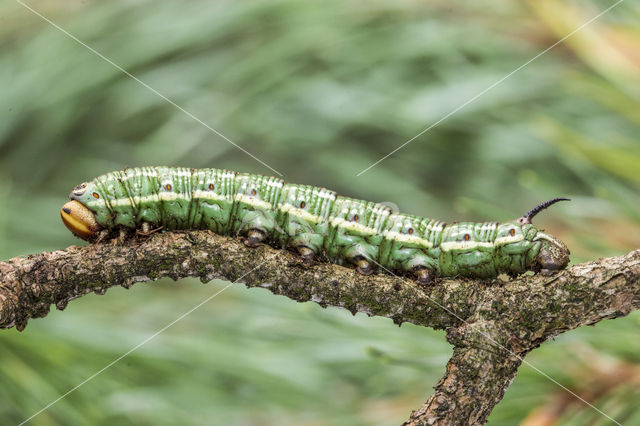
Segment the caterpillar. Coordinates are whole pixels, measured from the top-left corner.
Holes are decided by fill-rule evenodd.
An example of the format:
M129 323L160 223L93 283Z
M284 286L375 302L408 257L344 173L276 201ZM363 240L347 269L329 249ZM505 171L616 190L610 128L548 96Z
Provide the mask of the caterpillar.
M478 223L464 222L448 224L441 221L395 212L385 205L341 196L325 188L286 183L278 178L211 168L199 169L164 167L140 167L111 172L76 186L61 209L63 223L77 236L91 242L101 241L117 232L124 233L129 230L147 233L156 228L167 230L208 229L217 234L242 237L247 246L254 247L263 243L296 251L306 260L317 259L353 267L365 275L381 270L408 275L422 283L429 283L436 277L460 276L482 278L494 277L502 273L516 275L529 270L547 273L565 268L569 262L569 250L562 241L534 227L530 220L540 211L565 198L556 198L536 207L515 221Z

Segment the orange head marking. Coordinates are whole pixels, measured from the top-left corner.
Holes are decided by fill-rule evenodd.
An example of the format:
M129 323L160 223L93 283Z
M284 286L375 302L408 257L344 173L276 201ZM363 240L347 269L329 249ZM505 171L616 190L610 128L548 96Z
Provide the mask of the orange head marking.
M94 213L77 200L72 200L63 205L60 212L63 222L67 228L77 236L82 239L89 241L95 238L101 229L100 225L97 222Z

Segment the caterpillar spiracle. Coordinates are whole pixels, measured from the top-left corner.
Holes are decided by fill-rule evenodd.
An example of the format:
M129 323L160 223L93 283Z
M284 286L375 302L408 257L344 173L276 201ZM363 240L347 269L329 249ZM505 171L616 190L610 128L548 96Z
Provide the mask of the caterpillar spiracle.
M141 167L111 172L75 187L61 210L62 221L76 236L89 241L99 241L124 230L139 230L146 232L159 227L166 230L207 229L221 235L239 236L251 247L264 243L297 251L304 259L319 259L356 268L362 275L383 269L409 275L423 283L429 283L434 277L455 276L487 278L503 273L514 275L530 270L548 272L565 268L569 262L569 250L562 241L532 226L531 220L537 213L563 198L556 198L540 205L514 221L476 223L466 222L447 224L441 221L395 212L385 205L341 196L325 188L286 183L277 178L210 168L200 169L161 167Z

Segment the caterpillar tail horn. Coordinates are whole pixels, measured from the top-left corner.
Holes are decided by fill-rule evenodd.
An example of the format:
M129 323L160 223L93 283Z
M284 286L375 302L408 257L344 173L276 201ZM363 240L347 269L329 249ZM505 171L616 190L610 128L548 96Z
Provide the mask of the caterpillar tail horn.
M532 219L540 212L543 210L560 201L571 201L567 198L554 198L539 205L535 207L529 211L524 215L518 219L517 218L517 223L522 224L531 224Z

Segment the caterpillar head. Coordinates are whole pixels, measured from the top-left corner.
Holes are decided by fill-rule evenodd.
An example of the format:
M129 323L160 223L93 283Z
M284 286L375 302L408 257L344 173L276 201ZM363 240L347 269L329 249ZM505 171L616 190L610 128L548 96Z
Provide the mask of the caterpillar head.
M548 234L536 229L530 241L536 242L540 242L540 249L534 258L532 264L533 270L553 271L563 269L568 265L570 252L564 243L558 239ZM559 201L570 200L566 198L555 198L539 205L534 208L517 220L517 223L524 225L530 225L532 219L536 214Z
M70 196L70 201L64 204L60 211L61 217L64 224L73 234L84 240L90 241L96 238L102 228L97 222L95 214L85 205L84 198L87 192L92 196L88 189L89 183L82 183L74 188Z

